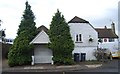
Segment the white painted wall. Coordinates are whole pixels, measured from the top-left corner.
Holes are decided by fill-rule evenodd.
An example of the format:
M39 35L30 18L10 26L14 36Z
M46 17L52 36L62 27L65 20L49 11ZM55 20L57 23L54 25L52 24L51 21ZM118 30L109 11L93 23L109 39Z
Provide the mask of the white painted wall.
M107 40L107 42L104 42L104 40L101 44L100 42L98 46L100 48L106 48L110 50L112 52L114 52L118 50L118 42L119 44L118 39L114 39L116 40L113 42L108 42L108 38L106 38Z
M86 60L95 60L95 58L93 54L95 48L96 49L97 49L98 43L98 34L96 30L92 27L91 28L90 24L86 23L71 23L67 24L70 26L70 31L72 38L73 42L74 40L75 47L72 53L77 53L78 52L82 53L86 53ZM82 42L80 43L76 43L75 40L75 35L78 34L82 34ZM93 42L90 42L89 40L90 36L89 38L90 35L92 39L93 37Z
M97 48L95 47L75 47L72 53L72 54L77 53L86 53L86 60L96 60L95 56L94 55L94 51L96 50L93 50Z
M72 36L72 40L74 41L76 47L77 46L95 46L96 48L98 41L98 36L97 31L94 30L89 24L85 23L69 23L71 36ZM75 35L78 34L82 34L82 43L75 43ZM89 36L90 34L93 39L93 42L89 42Z
M32 42L29 43L38 44L46 44L50 42L49 37L43 29L32 41Z

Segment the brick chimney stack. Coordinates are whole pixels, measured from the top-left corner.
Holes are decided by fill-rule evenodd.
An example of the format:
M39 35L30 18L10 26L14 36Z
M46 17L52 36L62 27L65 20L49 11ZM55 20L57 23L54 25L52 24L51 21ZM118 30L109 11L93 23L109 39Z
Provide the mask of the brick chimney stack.
M107 29L107 26L104 26L105 29Z
M115 33L115 23L112 22L111 27L113 32Z

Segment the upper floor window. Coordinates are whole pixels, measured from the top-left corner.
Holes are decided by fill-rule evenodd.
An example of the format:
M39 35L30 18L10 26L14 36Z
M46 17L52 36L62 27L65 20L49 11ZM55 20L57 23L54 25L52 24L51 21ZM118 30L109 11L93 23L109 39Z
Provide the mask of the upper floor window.
M103 41L103 39L101 38L99 38L98 42L102 43Z
M107 38L104 38L104 42L107 42Z
M109 38L109 42L114 42L114 38Z
M81 42L82 40L82 35L80 34L76 34L75 38L76 42Z

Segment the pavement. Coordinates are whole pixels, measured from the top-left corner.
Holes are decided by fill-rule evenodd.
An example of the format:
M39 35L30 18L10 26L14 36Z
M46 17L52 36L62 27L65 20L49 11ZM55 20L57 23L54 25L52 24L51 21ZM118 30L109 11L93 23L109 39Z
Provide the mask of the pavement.
M119 70L116 68L118 68L117 64L118 64L117 60L110 61L106 63L96 64L89 64L83 63L74 65L70 65L66 66L67 65L57 66L49 64L40 64L32 66L28 65L26 66L22 66L10 67L6 64L7 62L5 59L3 62L3 67L2 71L5 72L59 72L63 71L61 72L66 71L75 71L84 72L88 72L86 71L91 72L92 70L92 72L96 71L97 72L101 72L103 69L103 73L105 71L111 72L111 71L116 72Z

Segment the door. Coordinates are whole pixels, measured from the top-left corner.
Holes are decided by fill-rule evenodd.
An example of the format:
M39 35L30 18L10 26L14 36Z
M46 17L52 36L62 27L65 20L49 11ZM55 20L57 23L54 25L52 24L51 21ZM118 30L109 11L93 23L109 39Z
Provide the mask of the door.
M81 61L85 61L86 59L86 53L81 53Z
M52 61L52 51L46 46L48 45L36 45L34 51L35 60L34 58L35 62L36 63L51 63Z
M75 62L79 62L80 61L80 57L79 54L81 53L74 53L74 60Z

